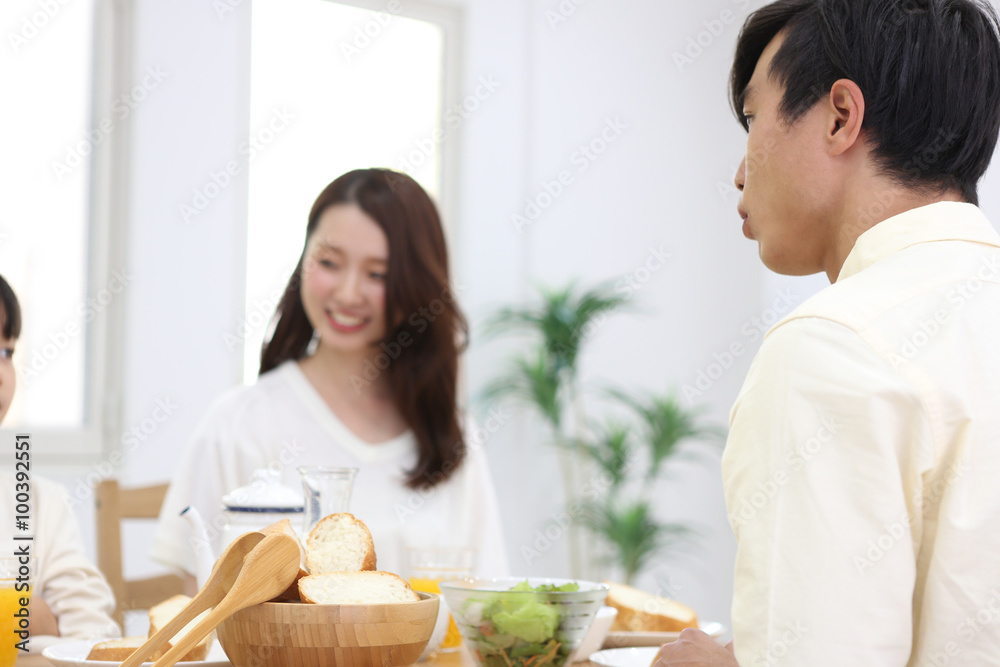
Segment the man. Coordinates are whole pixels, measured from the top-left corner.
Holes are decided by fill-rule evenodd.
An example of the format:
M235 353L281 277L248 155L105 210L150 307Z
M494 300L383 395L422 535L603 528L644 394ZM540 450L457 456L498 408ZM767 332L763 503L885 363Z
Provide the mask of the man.
M734 405L723 469L730 518L738 541L733 612L734 644L725 649L697 630L661 650L660 665L831 666L1000 665L1000 238L977 207L977 185L995 150L1000 119L1000 21L985 0L780 0L752 14L740 33L730 90L737 115L748 132L747 155L736 176L744 234L757 242L763 264L780 274L801 275L824 271L833 284L771 328Z

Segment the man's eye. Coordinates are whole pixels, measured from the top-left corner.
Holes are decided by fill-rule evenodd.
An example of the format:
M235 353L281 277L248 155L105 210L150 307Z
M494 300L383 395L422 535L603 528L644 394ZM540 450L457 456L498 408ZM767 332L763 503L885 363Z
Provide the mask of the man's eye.
M11 359L14 354L14 348L10 347L0 349L0 358L7 359Z

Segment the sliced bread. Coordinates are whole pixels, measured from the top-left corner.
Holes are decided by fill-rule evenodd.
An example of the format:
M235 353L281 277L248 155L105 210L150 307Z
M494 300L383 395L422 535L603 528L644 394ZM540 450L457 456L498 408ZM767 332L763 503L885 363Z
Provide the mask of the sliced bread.
M336 572L374 571L376 567L376 559L373 540L366 525L349 513L335 513L322 518L310 532L306 542L306 563L309 574L314 575Z
M652 632L676 632L689 627L698 628L698 622L695 610L675 600L654 595L627 585L607 582L610 587L605 604L619 610L611 631Z
M358 572L337 572L306 576L299 581L299 589L300 597L303 602L315 604L368 604L409 602L421 600L419 596L406 581L393 573L378 571L360 571Z
M190 602L191 598L185 595L176 595L152 607L149 611L149 637L151 637L163 627ZM216 633L214 630L179 660L184 661L194 661L205 660L209 652ZM195 627L211 610L206 610L197 616L179 631L174 638L182 637ZM172 642L168 642L159 650L165 654L172 646Z
M298 599L298 580L307 575L306 564L306 552L300 540L289 519L283 519L264 528L259 531L265 535L272 534L285 534L294 538L299 547L300 555L300 564L299 571L291 585L282 593L276 596L275 600L293 600Z
M99 642L93 646L87 656L87 661L98 661L123 662L137 649L146 642L147 637L128 637L126 638L110 640ZM157 651L149 660L154 661L163 655Z

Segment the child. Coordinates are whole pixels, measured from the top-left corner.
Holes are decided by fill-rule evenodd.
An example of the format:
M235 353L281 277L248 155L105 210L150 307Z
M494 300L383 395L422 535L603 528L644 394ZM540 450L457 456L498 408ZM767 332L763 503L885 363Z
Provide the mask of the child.
M110 616L114 608L114 598L105 580L85 555L77 524L63 488L56 483L37 476L30 470L29 530L16 536L34 535L31 542L14 541L17 481L13 472L13 439L4 437L3 447L8 448L0 476L0 554L7 555L15 553L16 545L29 544L33 559L27 653L19 653L18 667L48 664L40 654L45 647L65 640L120 636L120 629ZM16 296L6 281L0 275L0 424L6 415L15 390L15 374L12 357L21 326L20 308ZM4 636L2 642L15 641L12 637Z

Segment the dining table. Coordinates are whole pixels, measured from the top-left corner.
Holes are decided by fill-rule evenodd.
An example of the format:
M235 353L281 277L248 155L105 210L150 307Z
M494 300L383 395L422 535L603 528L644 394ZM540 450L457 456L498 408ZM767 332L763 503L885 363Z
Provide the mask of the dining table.
M416 663L417 667L477 667L475 660L462 646L458 650L447 652L438 651L433 653L425 660ZM572 667L601 667L589 661L574 662Z

